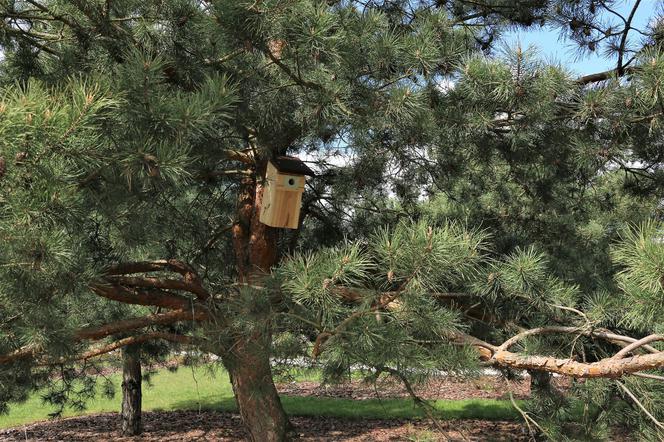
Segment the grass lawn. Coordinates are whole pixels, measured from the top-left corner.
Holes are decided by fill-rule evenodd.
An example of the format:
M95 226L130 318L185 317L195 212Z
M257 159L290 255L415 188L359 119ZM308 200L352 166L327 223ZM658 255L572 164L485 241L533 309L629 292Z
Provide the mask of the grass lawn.
M221 370L211 373L210 368L202 367L194 369L183 367L175 372L161 370L152 376L150 387L144 383L143 394L143 410L208 409L227 411L236 411L231 387L227 374ZM293 415L326 416L357 419L368 418L414 418L423 417L423 412L408 399L359 400L307 397L281 397L287 413ZM470 399L468 400L440 400L432 402L440 419L469 419L512 420L519 418L518 412L513 408L509 401L488 399ZM9 415L0 415L0 429L46 419L52 410L48 404L44 404L39 393L35 393L24 403L11 405ZM88 413L111 412L119 411L121 402L120 375L116 374L110 376L116 386L116 396L111 399L99 395L87 403L87 410L83 413L67 409L63 415L70 416ZM315 375L306 375L299 378L313 379Z

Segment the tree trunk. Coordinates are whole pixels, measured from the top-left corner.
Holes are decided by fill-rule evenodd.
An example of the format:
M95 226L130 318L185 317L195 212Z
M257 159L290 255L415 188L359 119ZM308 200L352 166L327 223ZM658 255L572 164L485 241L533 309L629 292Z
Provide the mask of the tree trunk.
M229 373L235 396L243 421L250 434L250 440L257 442L272 442L290 440L289 432L291 427L278 395L272 376L270 361L271 333L269 329L258 326L253 329L250 334L236 337L223 354L222 359ZM256 183L254 178L247 177L242 183L238 203L238 220L233 227L233 241L239 282L260 285L278 259L276 230L263 224L259 220L262 192L262 186ZM265 316L270 315L268 303L257 301L256 305L266 306ZM258 168L259 177L264 172L265 163ZM263 291L256 291L255 296L266 296ZM262 316L257 312L253 312L258 317Z
M244 423L250 434L250 440L256 442L279 442L289 440L290 424L282 405L272 378L272 373L269 361L269 337L265 335L257 337L252 337L248 340L237 341L234 349L223 357L224 364L228 371L233 388L237 404Z
M530 386L531 392L536 393L547 393L552 390L552 386L551 381L552 377L551 373L538 371L534 370L527 370L527 371L531 378L530 382Z
M142 378L140 358L140 345L129 345L123 349L123 376L122 389L123 395L121 415L122 419L122 434L128 436L132 436L141 434L142 430L141 409L142 399L142 392L141 387Z

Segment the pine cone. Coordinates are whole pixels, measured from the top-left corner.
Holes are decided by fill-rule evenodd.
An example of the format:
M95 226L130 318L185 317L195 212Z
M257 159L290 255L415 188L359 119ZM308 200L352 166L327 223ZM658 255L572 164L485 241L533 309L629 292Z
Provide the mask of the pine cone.
M160 176L160 171L157 157L149 154L144 154L144 167L149 176L154 178Z
M277 40L272 40L268 41L268 48L269 50L275 58L279 59L283 58L282 57L283 50L286 45L287 44L285 40L281 39L275 39Z

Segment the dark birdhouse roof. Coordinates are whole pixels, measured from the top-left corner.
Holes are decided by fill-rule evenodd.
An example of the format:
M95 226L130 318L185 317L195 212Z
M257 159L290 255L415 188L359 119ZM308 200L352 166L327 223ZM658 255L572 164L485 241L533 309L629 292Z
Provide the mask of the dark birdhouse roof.
M271 160L271 161L277 170L282 173L291 174L304 175L315 176L315 173L302 161L298 158L290 156L279 156Z

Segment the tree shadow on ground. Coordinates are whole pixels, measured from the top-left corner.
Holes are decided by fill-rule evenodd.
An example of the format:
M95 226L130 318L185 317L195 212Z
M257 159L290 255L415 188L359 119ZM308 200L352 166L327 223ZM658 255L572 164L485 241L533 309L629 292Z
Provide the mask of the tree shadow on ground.
M109 413L50 421L8 430L0 431L0 440L36 440L45 442L68 440L97 442L101 440L154 442L161 441L208 441L212 440L237 441L247 440L240 416L236 413L203 410L190 411L144 412L144 434L136 438L122 437L119 431L119 414ZM295 428L295 437L302 441L392 441L396 440L427 441L447 440L454 441L468 440L473 441L512 441L519 442L528 440L527 433L521 423L511 422L470 420L466 421L441 421L442 433L426 420L386 419L348 419L307 416L292 416L291 420Z

